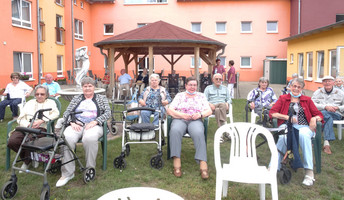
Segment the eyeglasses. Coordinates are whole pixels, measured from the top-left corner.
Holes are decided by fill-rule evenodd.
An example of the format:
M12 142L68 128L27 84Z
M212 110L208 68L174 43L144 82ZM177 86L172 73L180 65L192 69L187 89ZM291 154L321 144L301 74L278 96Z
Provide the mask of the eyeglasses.
M215 80L220 81L222 81L222 78L215 78Z
M297 89L302 89L302 87L301 86L293 85L292 84L292 88Z
M45 96L47 94L43 93L35 93L35 96Z
M15 76L16 77L11 77L11 79L19 79L19 77Z
M197 84L189 84L186 86L193 87L197 87Z

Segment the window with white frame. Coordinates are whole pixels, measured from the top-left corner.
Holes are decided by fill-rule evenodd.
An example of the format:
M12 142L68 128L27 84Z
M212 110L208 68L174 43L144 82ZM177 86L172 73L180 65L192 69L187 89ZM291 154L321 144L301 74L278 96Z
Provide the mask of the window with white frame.
M251 65L251 57L246 56L242 56L240 59L240 68L249 68L253 67Z
M56 32L56 43L59 44L63 44L63 37L64 29L62 25L62 16L58 15L56 15L56 28L55 26Z
M216 33L226 33L227 32L226 29L226 22L216 22Z
M191 31L195 33L201 33L201 23L199 22L194 22L192 23L191 24Z
M266 59L273 59L277 58L277 56L266 56Z
M337 50L330 50L329 53L329 72L330 72L329 74L333 77L337 77L338 73L337 64Z
M294 54L290 54L290 61L289 59L290 64L293 64L294 60Z
M167 0L124 0L124 3L127 4L163 4L167 3Z
M278 33L278 22L276 21L267 21L267 30L266 28L267 33Z
M104 24L104 35L113 35L114 31L113 28L113 24Z
M195 61L194 56L191 56L191 68L194 68L195 66ZM199 68L203 67L201 65L201 58L199 58Z
M307 78L310 79L313 77L313 52L308 52L307 55Z
M318 51L317 54L317 79L322 79L324 76L324 51Z
M63 0L55 0L55 3L60 6L63 6Z
M226 69L226 57L225 56L221 56L217 58L220 59L220 65L223 65Z
M84 4L81 0L80 5L81 6L79 7L84 8Z
M83 21L76 19L74 20L75 30L75 39L78 39L83 40Z
M301 78L305 77L304 76L304 67L303 69L304 65L304 57L303 53L299 53L298 56L298 73Z
M241 33L252 33L252 22L250 21L242 21L241 24Z
M73 0L74 5L77 5L77 0Z
M41 8L39 8L39 41L41 42L45 41L45 24L43 20L43 9Z
M137 26L138 24L138 28L148 25L145 23L138 23Z
M57 55L57 75L58 77L62 77L63 75L63 56L61 55Z
M138 57L138 72L144 71L142 70L145 68L147 68L149 73L149 58L147 57ZM153 74L155 70L154 58L153 56Z
M12 3L12 25L25 28L30 28L32 27L31 16L31 2L23 0L12 0L11 5Z
M28 76L31 78L33 77L32 60L32 53L20 52L13 52L13 71L18 72L19 72L22 74L30 75Z

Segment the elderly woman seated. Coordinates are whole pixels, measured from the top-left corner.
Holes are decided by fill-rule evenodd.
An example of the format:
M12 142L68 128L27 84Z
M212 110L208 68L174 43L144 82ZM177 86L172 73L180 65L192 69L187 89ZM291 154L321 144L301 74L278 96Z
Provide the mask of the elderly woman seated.
M66 141L68 142L72 149L74 149L77 142L81 139L84 147L86 160L86 168L90 167L95 168L98 149L98 140L103 134L102 124L107 122L111 115L110 108L106 96L94 93L95 89L95 83L93 79L89 77L86 77L81 80L81 83L83 94L78 95L73 98L63 115L65 120L69 116L70 112L82 112L81 114L77 114L75 117L82 122L70 122L70 126L65 129L64 133ZM62 166L61 170L62 172L62 176L56 184L56 187L61 187L68 183L68 181L74 178L75 164L75 160ZM63 163L69 162L72 158L72 153L66 149L63 153Z
M293 150L294 158L293 166L295 169L302 167L305 169L305 177L302 183L307 186L312 186L314 181L313 166L312 145L311 138L315 136L316 126L316 121L323 121L323 115L316 107L311 98L302 94L303 87L305 86L303 79L297 78L292 80L291 85L291 93L281 96L276 103L271 109L269 113L270 117L277 118L279 126L284 126L289 125L288 130L288 134L294 134L296 140L298 140L303 156L303 166L298 155L299 146L290 149L291 145L287 140L287 135L280 135L277 144L277 148L283 153L289 150ZM278 170L281 166L282 156L279 153L279 163ZM297 163L301 164L298 167ZM287 149L287 143L289 148Z
M48 121L56 119L60 114L56 104L54 100L48 99L49 93L48 87L40 85L36 86L34 93L35 98L27 102L23 108L17 120L19 126L24 127L29 127L32 119L34 115L38 110L51 108L53 110L44 112L44 115L48 118L39 119L35 119L32 123L31 128L40 129L46 131ZM8 147L17 153L25 136L22 132L14 131L10 137L8 143ZM30 151L22 149L20 156L24 162L21 168L25 170L28 169L29 165L31 162ZM34 162L34 167L38 166L38 162ZM29 140L33 140L30 134L29 136ZM38 135L38 137L42 137L44 135ZM22 171L18 172L22 174Z
M266 77L261 77L258 82L258 87L249 92L247 99L249 104L248 105L254 112L259 115L261 120L262 118L263 110L269 110L274 104L277 100L277 98L272 88L267 86L269 86L269 81Z
M193 77L188 77L185 84L186 91L177 94L167 110L168 114L172 116L173 120L171 124L170 135L171 158L173 158L174 172L173 172L176 177L181 177L182 173L181 168L181 150L182 138L185 133L188 132L192 139L196 150L195 157L196 162L200 163L200 171L202 179L208 179L209 175L208 173L207 158L206 145L204 133L204 128L202 118L211 115L212 111L206 98L204 94L196 91L197 89L197 80Z
M158 109L161 111L161 116L165 116L164 115L166 111L164 106L165 106L171 102L171 98L168 92L164 87L160 86L159 87L160 79L158 74L152 74L149 79L150 85L151 86L146 87L141 94L138 99L139 99L139 104L143 107L147 107L151 108ZM142 110L141 113L142 122L145 123L150 123L150 117L152 113L151 111L146 110ZM154 118L153 123L154 125L158 125L159 121L159 114L160 113L156 112L154 114Z

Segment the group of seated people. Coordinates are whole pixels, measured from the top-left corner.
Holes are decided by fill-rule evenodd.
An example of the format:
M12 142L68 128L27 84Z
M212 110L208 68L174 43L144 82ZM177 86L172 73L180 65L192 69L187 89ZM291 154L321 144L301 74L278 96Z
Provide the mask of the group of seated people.
M158 109L163 117L166 113L173 118L170 130L171 159L173 157L173 174L177 177L182 177L181 160L181 147L183 135L187 133L191 136L196 150L194 158L199 165L201 178L205 180L209 178L205 137L202 119L214 113L218 128L226 123L226 115L232 100L228 88L222 85L223 77L221 73L215 73L212 78L212 84L206 87L204 93L198 92L198 82L195 77L186 77L184 92L179 92L172 101L168 91L160 85L160 78L158 74L149 75L149 84L143 83L146 87L142 91L138 99L140 106ZM290 83L290 92L277 99L273 90L269 85L269 80L263 77L259 79L257 88L253 89L248 95L249 107L258 113L264 108L268 109L270 118L278 118L278 126L288 126L288 130L298 135L297 139L302 151L303 161L299 167L305 169L304 185L311 186L314 181L312 148L311 139L315 136L316 122L320 121L324 123L324 153L331 154L329 141L335 140L332 124L333 120L338 120L342 118L344 110L344 91L334 87L334 77L327 76L322 79L323 87L314 92L312 98L302 94L305 84L302 78L294 78ZM98 148L98 140L102 135L102 125L112 116L106 96L94 93L95 83L91 77L85 77L81 82L83 93L74 97L63 114L65 120L71 111L83 111L75 117L85 123L71 122L64 132L67 141L73 149L76 143L81 139L85 150L86 158L86 167L95 167ZM55 104L48 99L49 89L45 86L40 85L35 88L35 99L30 100L25 106L18 119L19 126L30 126L29 120L38 109L51 107L48 117L52 120L58 117L59 113ZM63 186L74 177L75 163L71 162L62 166L62 176L56 184L57 188ZM8 147L17 152L23 138L22 134L13 132L8 143ZM150 115L154 115L153 124L158 125L159 116L158 112L143 111L141 115L142 123L150 123ZM276 147L284 153L288 148L286 135L280 135ZM39 119L33 123L31 127L46 130L47 121ZM29 152L23 151L20 157L25 160L22 168L27 169L31 161L27 156ZM63 151L63 163L68 162L72 156L69 151ZM143 82L148 76L146 71L141 77ZM131 83L130 78L122 78L129 81L128 88ZM283 156L279 155L280 162ZM292 107L293 113L289 113Z

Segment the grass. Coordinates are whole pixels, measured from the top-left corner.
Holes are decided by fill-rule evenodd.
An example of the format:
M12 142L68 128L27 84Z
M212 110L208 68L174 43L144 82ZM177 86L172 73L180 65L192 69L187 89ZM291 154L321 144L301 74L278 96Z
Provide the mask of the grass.
M216 123L214 119L211 119L208 131L208 140L207 147L210 178L204 182L199 175L199 167L193 159L195 151L191 139L184 139L182 150L182 169L184 173L182 178L175 178L172 173L173 164L171 160L166 160L166 146L163 146L163 151L164 167L160 170L152 169L149 163L151 156L157 154L156 145L147 144L131 145L130 157L126 157L127 167L122 171L113 168L113 159L121 154L121 137L108 141L108 161L107 165L108 169L104 172L101 168L101 163L102 157L100 148L98 153L96 171L96 177L94 181L86 185L82 182L83 176L78 167L75 176L65 187L57 188L55 186L56 181L60 178L60 173L48 175L48 179L51 189L51 199L61 200L70 199L96 199L108 192L121 188L140 186L154 187L168 190L177 194L188 200L215 199L215 187L216 173L214 164L213 147L213 139L216 128ZM290 183L286 185L279 184L278 188L279 198L287 200L291 199L295 200L302 199L326 199L337 200L344 199L344 170L344 141L337 140L331 143L333 154L329 155L322 153L322 173L315 175L316 182L314 186L309 188L304 187L301 183L304 176L303 170L299 169L296 173L292 172L292 178ZM29 174L20 174L16 173L18 178L18 191L14 199L39 199L43 181L42 177ZM229 182L228 199L259 199L258 185L233 183ZM6 124L11 117L8 107L5 118L6 120L0 124L0 154L4 157L0 161L0 186L10 179L11 174L11 170L5 171ZM245 100L242 99L233 101L234 122L244 121L245 114L244 110ZM267 145L258 148L259 164L268 165ZM77 153L80 157L82 162L85 163L83 149L80 145L77 149ZM266 198L271 200L270 186L266 186ZM61 98L62 107L64 111L68 103ZM11 160L15 159L13 151Z

